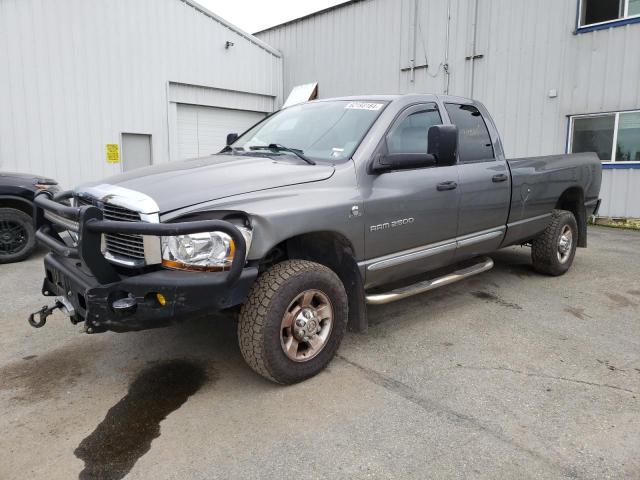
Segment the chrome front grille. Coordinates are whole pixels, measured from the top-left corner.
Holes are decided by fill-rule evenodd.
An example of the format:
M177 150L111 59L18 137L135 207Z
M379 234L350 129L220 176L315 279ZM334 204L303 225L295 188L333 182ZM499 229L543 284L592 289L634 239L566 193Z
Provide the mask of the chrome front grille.
M129 259L138 262L144 262L145 258L144 240L141 235L117 233L105 234L106 252L117 258ZM106 203L102 207L104 219L109 220L127 222L134 222L141 221L140 214L131 210Z
M141 220L140 214L131 210L121 207L105 203L103 206L103 214L105 219L119 221L126 221L135 222Z
M142 235L118 233L104 234L104 246L103 250L107 258L116 262L132 266L143 266L146 262L144 240ZM108 220L126 222L137 222L142 220L141 216L138 212L119 206L107 203L98 202L90 198L77 196L75 204L79 206L92 205L96 206L102 210L104 219Z
M90 199L84 197L80 197L78 196L76 197L75 198L75 203L77 207L94 205L93 201Z

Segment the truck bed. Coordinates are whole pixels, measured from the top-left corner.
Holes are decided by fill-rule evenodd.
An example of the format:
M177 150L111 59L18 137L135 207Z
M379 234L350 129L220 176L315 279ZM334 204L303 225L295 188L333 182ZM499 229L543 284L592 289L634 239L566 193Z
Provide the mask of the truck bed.
M582 153L511 159L507 160L512 179L511 207L508 219L508 229L503 246L519 243L540 233L546 226L551 211L559 206L558 201L565 195L581 197L580 201L586 205L595 205L598 199L601 180L601 161L595 153Z

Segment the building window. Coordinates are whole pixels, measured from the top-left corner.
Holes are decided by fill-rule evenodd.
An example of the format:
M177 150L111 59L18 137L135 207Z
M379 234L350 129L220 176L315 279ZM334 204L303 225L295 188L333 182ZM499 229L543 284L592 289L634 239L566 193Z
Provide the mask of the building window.
M640 161L640 112L634 113L623 113L619 114L619 119L617 133L615 161Z
M640 0L580 0L579 7L579 28L600 25L620 20L631 18L640 17Z
M570 153L595 152L603 162L640 162L640 111L630 111L599 114L571 116L570 121L570 135L568 149Z

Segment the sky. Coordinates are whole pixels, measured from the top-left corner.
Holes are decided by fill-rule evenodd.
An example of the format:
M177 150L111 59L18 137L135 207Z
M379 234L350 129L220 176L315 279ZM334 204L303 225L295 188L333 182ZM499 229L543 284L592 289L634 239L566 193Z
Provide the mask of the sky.
M317 11L343 2L346 0L195 0L195 1L248 33L253 33Z

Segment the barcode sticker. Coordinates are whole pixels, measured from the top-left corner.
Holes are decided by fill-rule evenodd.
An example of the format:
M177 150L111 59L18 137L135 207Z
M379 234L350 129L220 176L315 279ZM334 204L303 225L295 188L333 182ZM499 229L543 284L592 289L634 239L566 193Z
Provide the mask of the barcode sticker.
M384 105L380 103L360 102L352 102L346 105L345 109L365 110L376 111L380 110Z

